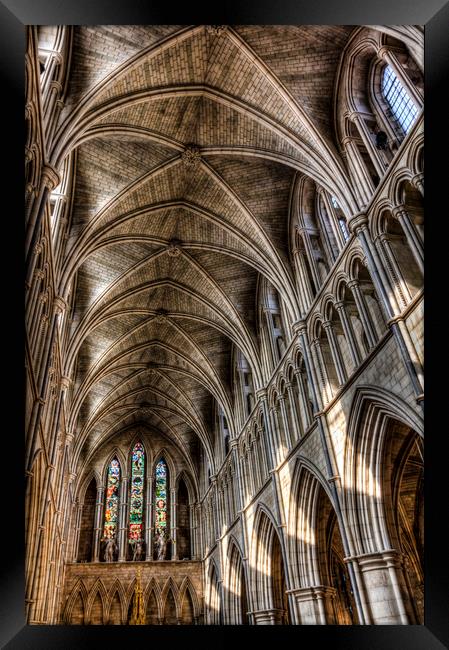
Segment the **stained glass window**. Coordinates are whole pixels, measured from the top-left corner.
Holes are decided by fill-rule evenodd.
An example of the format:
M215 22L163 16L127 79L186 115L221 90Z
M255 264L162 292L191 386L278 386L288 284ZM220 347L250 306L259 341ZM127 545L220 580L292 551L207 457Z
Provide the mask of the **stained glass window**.
M116 536L117 531L119 508L118 510L119 498L120 472L120 465L118 460L114 458L109 465L107 478L106 507L104 521L104 538L108 539Z
M160 460L156 467L156 478L155 501L155 527L156 533L164 531L166 534L167 520L167 467L164 460Z
M417 108L400 82L393 70L390 66L385 66L382 77L382 90L385 99L388 103L394 116L401 126L406 135L417 117L418 112Z
M132 458L131 483L130 508L129 525L129 540L143 541L143 518L144 486L145 456L143 445L138 441L133 449Z

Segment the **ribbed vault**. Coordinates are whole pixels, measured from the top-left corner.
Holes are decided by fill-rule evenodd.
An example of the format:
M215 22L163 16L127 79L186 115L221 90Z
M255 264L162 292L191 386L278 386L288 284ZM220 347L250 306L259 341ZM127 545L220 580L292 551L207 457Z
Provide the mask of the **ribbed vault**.
M300 316L289 251L288 215L292 188L299 170L339 198L342 207L351 212L355 205L346 170L335 143L331 102L337 66L353 27L238 26L219 29L208 26L145 26L112 28L74 27L70 82L51 154L52 163L59 168L67 156L73 156L75 172L72 196L72 218L62 274L61 295L72 297L71 329L61 358L65 359L64 374L74 379L69 425L76 433L76 453L80 463L123 428L142 423L176 445L194 470L201 445L212 467L217 404L223 409L231 429L234 425L231 360L237 347L250 364L256 389L266 383L257 333L257 290L262 276L276 288L292 323Z

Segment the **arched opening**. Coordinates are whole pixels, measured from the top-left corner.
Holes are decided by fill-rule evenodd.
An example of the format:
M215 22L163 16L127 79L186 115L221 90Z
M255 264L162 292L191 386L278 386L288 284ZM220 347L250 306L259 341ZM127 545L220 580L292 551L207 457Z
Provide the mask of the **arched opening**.
M229 561L229 580L228 585L229 589L228 594L229 603L228 608L229 620L230 624L243 625L248 625L248 606L246 582L244 569L241 555L234 543Z
M93 602L90 615L90 625L103 625L103 603L99 592L98 591Z
M181 560L191 558L190 527L190 519L189 498L186 484L183 479L180 479L178 487L177 504L177 541L176 539L178 559Z
M146 609L146 625L159 625L160 623L157 602L154 590L152 590L149 596Z
M174 596L172 590L170 589L167 594L165 602L164 612L163 619L163 625L178 625L178 619L176 609L176 605Z
M422 288L423 282L423 277L408 243L407 239L401 224L398 219L393 218L390 212L386 211L384 214L383 230L385 235L383 246L388 268L397 265L398 273L393 274L399 276L396 281L393 276L393 283L397 288L404 302L407 303L409 299L409 294L411 298Z
M318 345L317 352L322 357L318 361L322 369L322 373L324 384L325 397L329 399L336 393L339 387L339 381L334 359L329 341L324 327L320 324L318 328Z
M255 551L255 566L256 570L253 596L255 600L254 615L256 624L283 625L290 623L291 619L288 602L286 578L286 573L280 540L272 522L268 516L262 512L254 535Z
M217 625L221 624L221 602L220 591L217 574L214 566L212 565L209 576L209 583L207 604L206 617L209 624L213 625Z
M96 480L94 476L89 484L85 494L81 517L80 528L80 533L78 549L78 562L90 562L92 558L93 543L97 489Z
M362 361L368 354L371 348L360 313L358 306L355 299L354 294L346 284L342 290L342 301L349 320L349 325L355 338L354 343L357 347L359 355Z
M122 625L122 613L121 602L120 597L118 592L116 591L112 599L109 612L109 622L108 620L109 625Z
M424 240L424 204L422 195L410 182L406 181L403 186L403 203L410 219L412 225L415 229L422 241Z
M376 339L380 339L385 334L387 327L385 317L382 309L381 304L368 269L362 264L358 262L357 263L355 274L356 275L362 298L365 302L368 311L368 315L371 324L374 328L374 334Z
M69 624L72 625L84 625L84 604L82 596L79 591L76 598L71 612Z
M326 622L330 624L345 625L354 625L358 623L356 605L347 565L344 561L345 554L342 540L335 511L324 489L319 485L318 493L316 523L317 527L317 540L319 571L322 585L330 585L331 589L329 596L325 600Z
M189 589L186 589L184 596L182 605L181 624L184 625L194 625L194 609L191 595Z
M278 536L275 533L272 537L271 556L271 570L272 592L272 604L276 619L276 624L280 624L285 625L290 624L290 620L285 572L280 544Z
M402 554L405 586L413 613L412 622L424 624L424 479L423 446L422 438L409 427L391 418L388 423L384 459L384 482L383 489L386 496L385 505L390 533L394 547Z

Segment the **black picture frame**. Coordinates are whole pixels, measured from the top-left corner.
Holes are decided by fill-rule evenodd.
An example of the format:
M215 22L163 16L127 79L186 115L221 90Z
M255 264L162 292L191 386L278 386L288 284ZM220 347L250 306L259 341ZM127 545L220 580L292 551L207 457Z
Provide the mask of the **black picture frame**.
M24 394L20 360L23 347L21 328L23 285L22 281L23 139L25 25L30 24L336 24L425 24L425 86L426 192L427 246L431 253L426 263L427 297L425 323L426 356L430 362L426 400L426 427L428 434L426 445L425 531L426 539L425 568L425 626L300 626L289 628L257 626L246 628L244 642L255 643L312 645L331 644L332 648L367 650L438 650L449 647L448 602L444 496L446 491L447 461L441 449L447 433L444 425L445 383L438 378L439 365L446 366L440 352L444 351L445 320L439 297L444 291L444 272L440 262L445 259L445 237L440 235L449 215L444 213L443 201L447 163L439 163L438 154L443 151L442 137L448 128L442 92L448 84L449 42L449 4L439 0L357 0L309 0L232 2L223 0L202 11L188 2L177 8L173 3L152 3L148 0L103 0L95 2L91 0L4 0L0 5L0 68L2 76L3 156L7 163L2 179L3 253L12 252L11 259L3 268L5 342L12 359L1 369L8 380L4 393L2 534L7 543L2 555L2 579L0 585L0 641L2 648L44 650L95 647L142 647L160 643L167 647L176 642L223 647L241 640L242 629L233 626L180 628L82 626L29 626L24 621L24 516L23 409L19 397ZM5 145L6 136L12 140Z

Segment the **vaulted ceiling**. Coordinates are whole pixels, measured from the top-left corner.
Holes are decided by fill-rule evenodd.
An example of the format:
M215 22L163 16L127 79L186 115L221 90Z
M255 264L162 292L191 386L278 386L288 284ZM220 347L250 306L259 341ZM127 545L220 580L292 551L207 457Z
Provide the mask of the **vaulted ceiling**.
M77 293L66 356L68 372L75 373L75 388L71 418L85 454L123 428L142 421L177 445L195 467L200 443L213 463L213 421L216 401L222 406L233 428L232 349L238 346L252 366L256 386L263 386L257 323L257 289L260 276L266 276L281 295L292 321L299 317L288 243L289 200L295 175L303 172L337 196L349 210L353 207L351 187L335 141L332 100L337 69L343 49L355 28L348 26L183 26L75 27L68 90L51 157L60 164L69 153L76 157L71 229L63 273L63 286Z

